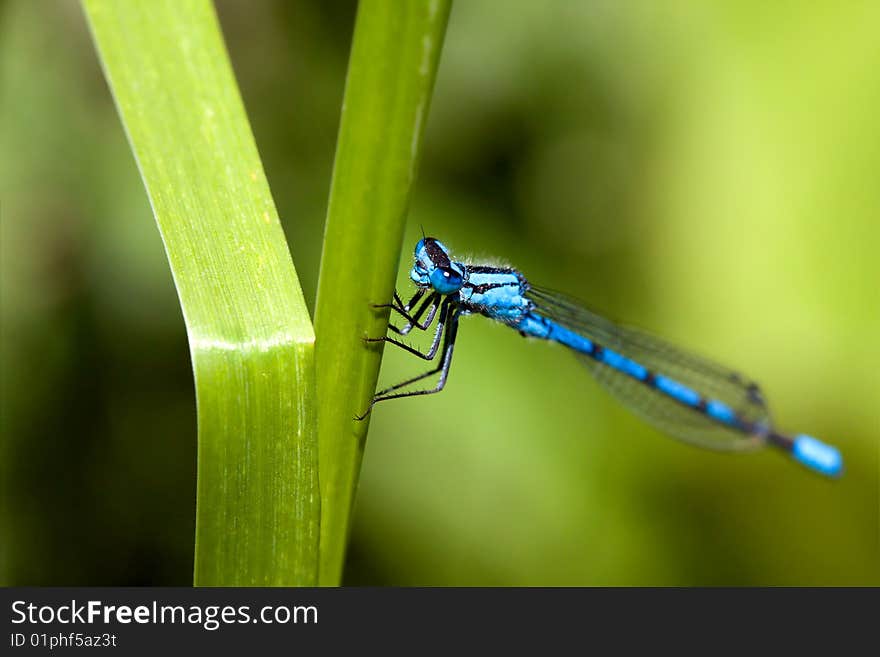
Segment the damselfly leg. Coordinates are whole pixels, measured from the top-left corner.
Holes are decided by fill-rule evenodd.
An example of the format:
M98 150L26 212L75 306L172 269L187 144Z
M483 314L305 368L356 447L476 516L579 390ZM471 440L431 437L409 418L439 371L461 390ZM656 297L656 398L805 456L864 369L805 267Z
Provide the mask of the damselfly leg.
M364 341L369 343L382 342L390 343L403 349L410 353L419 357L425 360L433 360L437 353L439 347L451 301L447 299L440 304L440 312L434 337L430 348L428 352L424 353L413 347L404 343L389 337L385 336L378 338L365 338ZM432 320L436 310L436 302L440 295L436 295L434 310L430 313ZM427 330L428 324L422 330ZM431 301L431 298L425 301Z
M440 295L435 293L430 295L421 305L415 313L409 314L411 310L424 294L425 290L418 290L409 303L404 305L397 292L394 293L394 303L386 304L373 304L373 308L389 308L407 320L407 324L400 328L390 324L388 328L397 334L406 335L414 328L425 331L432 323L439 305ZM419 321L427 310L427 315L423 321Z
M424 331L432 324L438 308L440 304L440 295L434 294L427 298L412 316L400 309L392 307L392 309L407 320L407 324L400 328L393 325L389 324L389 329L401 335L407 335L414 328ZM419 321L422 316L427 312L424 321Z
M436 393L441 391L445 386L451 364L454 347L457 334L460 309L451 304L448 298L441 306L439 323L445 323L444 337L442 347L442 356L437 366L422 374L377 392L366 411L354 419L363 420L369 414L375 404L385 400ZM440 377L434 388L393 394L387 394L439 373ZM388 341L409 350L413 349L389 338ZM436 335L440 336L440 330Z

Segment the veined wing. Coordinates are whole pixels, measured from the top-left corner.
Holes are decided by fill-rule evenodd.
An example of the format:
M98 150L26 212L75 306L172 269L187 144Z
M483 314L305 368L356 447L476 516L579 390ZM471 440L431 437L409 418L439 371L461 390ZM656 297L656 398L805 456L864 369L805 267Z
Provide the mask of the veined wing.
M635 361L654 374L672 379L698 392L704 399L722 402L735 412L742 428L719 422L697 409L683 404L661 391L585 354L577 354L600 384L627 407L660 430L684 441L713 449L742 450L761 445L764 433L771 427L770 414L759 386L733 370L676 347L661 339L637 329L620 325L587 309L578 301L555 292L532 286L525 294L536 306L536 312L585 337L603 347Z

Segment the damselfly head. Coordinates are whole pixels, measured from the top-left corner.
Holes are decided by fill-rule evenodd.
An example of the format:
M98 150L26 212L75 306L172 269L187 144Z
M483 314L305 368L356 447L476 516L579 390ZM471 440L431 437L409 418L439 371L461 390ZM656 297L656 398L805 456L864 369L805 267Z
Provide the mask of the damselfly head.
M411 274L412 281L420 287L432 287L441 294L446 295L455 293L463 286L465 278L465 267L460 263L452 262L447 248L439 241L430 237L425 237L417 243L414 253L415 262Z

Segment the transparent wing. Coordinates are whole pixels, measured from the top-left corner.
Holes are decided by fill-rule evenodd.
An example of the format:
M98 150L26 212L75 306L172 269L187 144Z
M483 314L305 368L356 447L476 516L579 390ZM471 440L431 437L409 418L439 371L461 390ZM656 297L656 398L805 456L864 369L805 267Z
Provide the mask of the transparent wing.
M587 309L577 301L553 291L532 287L525 295L535 304L537 312L607 348L638 362L655 374L671 378L695 390L706 398L721 401L733 409L744 422L757 428L749 433L718 423L697 410L680 404L663 393L587 355L577 355L600 385L635 413L662 431L681 440L708 448L726 450L746 450L762 444L762 436L771 426L770 414L759 386L732 370L680 349L659 338L633 328L619 325Z

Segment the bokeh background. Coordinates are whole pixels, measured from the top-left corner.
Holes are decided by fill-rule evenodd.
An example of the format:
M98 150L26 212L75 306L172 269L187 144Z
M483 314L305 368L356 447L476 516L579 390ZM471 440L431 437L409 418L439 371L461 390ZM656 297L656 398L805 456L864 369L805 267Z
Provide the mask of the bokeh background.
M773 453L720 456L667 439L618 407L562 348L525 341L512 331L472 318L462 326L452 377L444 394L379 406L372 419L345 578L347 584L506 585L715 585L880 584L878 449L880 433L880 72L880 3L679 0L667 2L463 0L453 8L402 258L401 288L420 224L465 256L497 255L522 268L532 279L590 301L593 307L735 365L762 381L780 426L821 436L842 448L848 469L842 481L826 482ZM195 404L184 326L159 235L76 2L0 2L0 174L2 322L0 581L5 584L190 584L195 500ZM355 6L352 1L217 2L238 80L308 301L314 303L324 216ZM387 349L381 382L392 382L420 369L420 363Z

